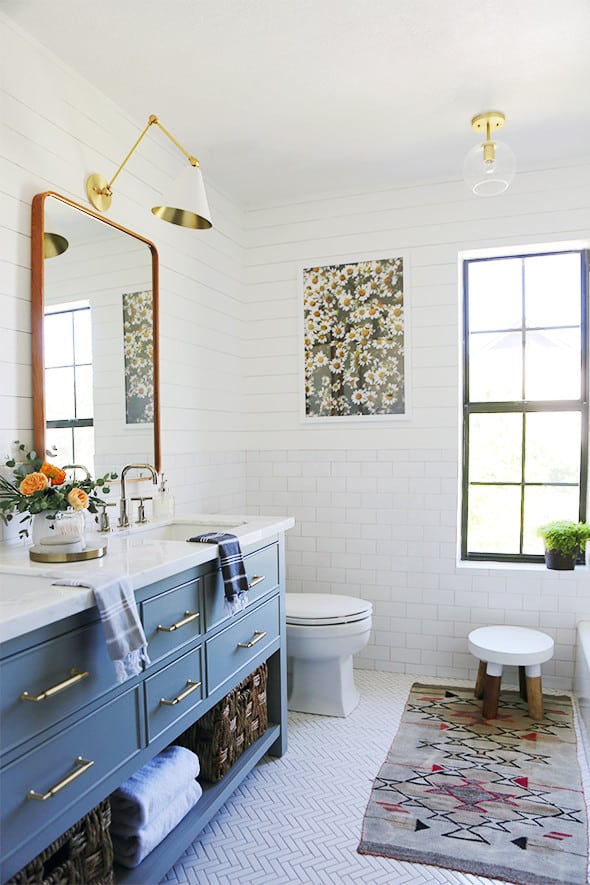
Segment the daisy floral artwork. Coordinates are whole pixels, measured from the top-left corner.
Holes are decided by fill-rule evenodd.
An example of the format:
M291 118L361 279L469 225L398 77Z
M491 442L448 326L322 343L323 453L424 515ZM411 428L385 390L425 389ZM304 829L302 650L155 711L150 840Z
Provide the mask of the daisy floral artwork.
M403 257L396 257L305 268L303 272L304 316L305 412L308 418L330 417L381 416L405 414L405 385L404 358L405 354Z
M125 364L126 424L152 423L154 415L153 336L153 300L151 291L124 293L123 301L124 358Z

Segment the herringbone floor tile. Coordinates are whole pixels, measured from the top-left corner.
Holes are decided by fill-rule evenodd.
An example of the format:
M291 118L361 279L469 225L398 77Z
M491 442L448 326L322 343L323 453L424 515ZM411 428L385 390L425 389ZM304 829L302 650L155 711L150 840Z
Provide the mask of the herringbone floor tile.
M289 750L282 759L263 759L163 880L172 885L322 885L488 885L495 881L423 865L357 854L362 821L372 784L397 729L413 678L409 676L356 669L355 678L361 694L361 703L347 719L289 713ZM586 797L590 792L590 779L585 760L581 759ZM449 680L425 679L421 681L450 683Z

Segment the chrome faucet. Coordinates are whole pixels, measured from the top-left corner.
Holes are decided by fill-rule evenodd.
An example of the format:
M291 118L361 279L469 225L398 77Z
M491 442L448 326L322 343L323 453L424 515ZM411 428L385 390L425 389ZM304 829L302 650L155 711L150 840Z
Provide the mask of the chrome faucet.
M145 470L150 471L154 485L157 485L158 477L156 471L150 464L129 464L122 469L121 476L121 493L119 519L118 523L119 527L124 528L128 527L129 525L125 484L125 480L127 472L132 469Z

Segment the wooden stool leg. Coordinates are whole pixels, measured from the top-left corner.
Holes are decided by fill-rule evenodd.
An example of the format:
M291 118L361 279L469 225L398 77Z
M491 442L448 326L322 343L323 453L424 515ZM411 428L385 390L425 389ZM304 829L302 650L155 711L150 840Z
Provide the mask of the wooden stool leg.
M485 661L480 661L475 685L474 693L474 697L478 699L482 699L484 695L484 691L486 671L486 666L487 666Z
M523 700L527 701L527 688L525 668L524 666L519 666L519 680L520 696Z
M495 719L497 716L501 680L501 676L488 675L486 672L483 706L482 714L485 719Z
M544 713L543 709L542 686L541 676L527 676L526 678L528 701L528 708L530 717L535 720L542 720Z

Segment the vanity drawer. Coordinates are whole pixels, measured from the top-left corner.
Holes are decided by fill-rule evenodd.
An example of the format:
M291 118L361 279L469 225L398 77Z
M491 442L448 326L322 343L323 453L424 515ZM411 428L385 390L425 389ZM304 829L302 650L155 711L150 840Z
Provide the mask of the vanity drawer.
M152 598L142 604L142 619L148 644L148 653L152 663L179 649L203 633L204 625L202 613L201 579L195 579Z
M279 636L279 600L276 596L252 611L236 619L234 623L206 642L206 654L209 694L257 656Z
M145 684L148 740L151 741L191 710L200 704L205 696L203 680L202 645L186 654L181 658L147 679Z
M101 625L96 623L67 633L9 658L2 662L2 691L1 696L2 728L0 734L0 747L4 752L51 726L116 686L115 668L107 650Z
M277 586L279 578L278 545L272 544L245 556L244 563L250 587L248 593L249 605L268 591ZM225 600L223 579L219 568L216 573L209 575L205 578L205 606L207 629L211 628L222 621L232 617L225 609Z
M96 785L140 750L140 727L139 722L140 688L136 687L117 698L102 708L4 768L0 775L3 844L7 846L14 846L30 840ZM27 798L31 789L43 799Z

